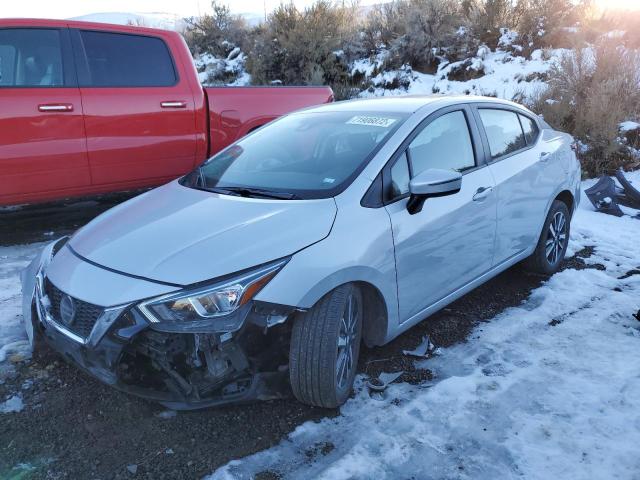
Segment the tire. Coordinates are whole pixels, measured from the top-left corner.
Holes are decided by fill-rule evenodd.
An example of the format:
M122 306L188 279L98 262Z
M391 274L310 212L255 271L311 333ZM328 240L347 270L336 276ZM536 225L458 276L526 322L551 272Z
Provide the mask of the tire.
M362 295L358 287L352 284L345 284L328 293L309 310L295 320L291 337L289 367L291 385L294 395L300 402L310 405L328 408L334 408L343 404L348 398L351 392L356 371L362 333L362 320L363 304Z
M559 268L565 256L569 239L571 218L569 210L566 204L560 200L555 200L552 205L546 219L539 239L534 252L525 262L525 266L529 270L539 274L550 275L556 272ZM557 234L553 233L560 227L560 232Z

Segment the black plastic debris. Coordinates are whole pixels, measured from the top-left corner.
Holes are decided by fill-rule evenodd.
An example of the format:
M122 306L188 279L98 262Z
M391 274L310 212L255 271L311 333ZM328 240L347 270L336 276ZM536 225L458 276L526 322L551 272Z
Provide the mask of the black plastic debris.
M615 171L615 177L622 187L617 186L614 179L608 176L602 176L597 183L585 191L585 193L597 211L608 214L620 217L624 214L618 205L622 205L636 209L640 209L640 193L624 175L622 169Z
M629 207L636 209L640 209L640 191L635 188L626 178L623 173L622 169L616 170L615 176L618 181L623 188L623 192L619 195L617 197L618 202Z
M615 182L611 177L604 176L599 179L597 183L585 191L585 193L597 211L608 214L620 217L624 215L616 200L617 194Z

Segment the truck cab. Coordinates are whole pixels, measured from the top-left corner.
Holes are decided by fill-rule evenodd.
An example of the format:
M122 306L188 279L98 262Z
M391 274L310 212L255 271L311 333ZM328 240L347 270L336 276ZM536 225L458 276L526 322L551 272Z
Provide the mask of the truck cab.
M283 88L244 87L236 88L203 88L199 82L192 58L184 40L178 32L138 27L58 20L4 19L0 21L0 193L0 206L47 201L76 196L142 188L158 185L186 173L209 156L252 130L288 112L310 105L332 101L333 95L329 87Z

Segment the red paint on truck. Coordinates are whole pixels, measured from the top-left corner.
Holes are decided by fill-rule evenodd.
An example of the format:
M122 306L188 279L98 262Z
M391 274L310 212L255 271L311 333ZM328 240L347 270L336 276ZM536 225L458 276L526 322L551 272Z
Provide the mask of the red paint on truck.
M202 88L192 58L181 35L173 31L85 22L31 19L0 19L0 205L32 203L78 196L155 186L186 173L203 160L254 129L290 111L334 100L329 87L222 87Z

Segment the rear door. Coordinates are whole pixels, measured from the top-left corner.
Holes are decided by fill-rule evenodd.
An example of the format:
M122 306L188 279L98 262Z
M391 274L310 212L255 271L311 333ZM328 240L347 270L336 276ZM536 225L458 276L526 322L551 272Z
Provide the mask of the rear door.
M95 186L112 184L128 187L156 184L166 179L176 177L194 168L196 148L195 112L193 96L187 80L180 77L178 68L165 38L160 35L126 33L106 30L92 30L72 29L71 33L78 71L78 78L84 109L88 153L92 182Z
M16 27L0 28L0 204L18 203L44 200L78 192L90 184L80 92L76 83L68 31L66 28Z
M548 171L548 157L540 145L540 130L534 118L522 112L499 105L477 105L476 113L490 159L489 167L496 182L498 221L495 260L496 265L506 261L532 247L536 244L546 212L547 206L557 184L557 177Z
M387 201L386 207L391 219L395 249L400 321L406 321L489 270L492 266L496 220L496 200L493 191L494 181L484 161L480 137L470 109L463 105L438 111L430 117L409 137L407 145L383 172ZM427 199L421 212L412 215L407 210L410 178L429 168L452 169L463 173L461 190L455 194Z

